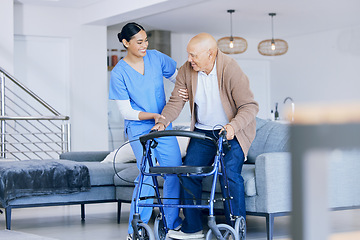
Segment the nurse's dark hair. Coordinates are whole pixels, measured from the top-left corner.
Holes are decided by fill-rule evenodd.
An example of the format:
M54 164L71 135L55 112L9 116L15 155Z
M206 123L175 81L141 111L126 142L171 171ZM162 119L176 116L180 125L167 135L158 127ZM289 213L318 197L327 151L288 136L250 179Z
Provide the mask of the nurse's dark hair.
M142 30L146 31L145 30L142 26L134 22L129 22L131 23L128 23L124 26L123 27L120 33L117 34L119 40L122 44L122 40L124 39L129 42L133 37L135 35Z

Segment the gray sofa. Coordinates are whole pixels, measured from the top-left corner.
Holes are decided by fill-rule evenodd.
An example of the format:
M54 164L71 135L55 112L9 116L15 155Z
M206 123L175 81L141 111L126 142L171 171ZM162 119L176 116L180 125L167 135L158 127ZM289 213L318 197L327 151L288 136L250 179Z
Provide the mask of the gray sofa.
M257 118L257 134L249 152L247 161L244 165L242 174L245 181L246 206L247 214L266 217L267 238L272 240L274 217L291 213L291 156L288 151L289 139L289 125ZM59 158L82 162L89 167L91 182L91 191L64 195L53 195L21 198L11 201L6 209L7 227L10 228L10 220L11 208L73 204L81 204L82 218L84 218L84 205L88 203L118 202L118 221L119 221L122 203L130 203L134 185L128 181L133 182L137 175L138 171L135 163L120 164L116 166L117 172L125 181L115 176L112 164L106 163L100 163L109 152L70 152L62 154ZM341 152L335 151L334 157L330 160L329 169L329 209L346 209L360 206L360 189L357 185L360 180L360 169L359 152L353 151ZM209 182L207 178L204 182L204 194L210 189ZM214 205L221 210L222 204Z
M63 159L74 161L84 165L88 168L90 179L91 190L66 194L58 194L56 193L43 195L39 194L16 198L10 200L5 203L0 204L0 208L5 208L6 228L11 229L11 209L16 208L36 207L81 204L81 219L85 220L85 204L95 203L118 202L118 201L115 197L114 175L115 171L112 164L104 164L99 162L106 157L110 153L107 151L95 152L70 152L61 154L59 162L61 163ZM127 164L117 164L115 168L119 171L127 167ZM120 218L120 208L118 208L118 221ZM118 206L121 206L120 201Z

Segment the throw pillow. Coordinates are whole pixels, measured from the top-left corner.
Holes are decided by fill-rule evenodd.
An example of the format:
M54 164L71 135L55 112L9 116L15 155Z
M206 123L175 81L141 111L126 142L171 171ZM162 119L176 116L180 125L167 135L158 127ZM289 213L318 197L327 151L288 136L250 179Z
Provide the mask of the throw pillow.
M115 163L123 163L136 162L136 160L135 156L133 152L130 144L125 144L124 146L120 148L116 155ZM115 154L118 149L115 149L115 150L108 154L102 162L103 163L113 163Z

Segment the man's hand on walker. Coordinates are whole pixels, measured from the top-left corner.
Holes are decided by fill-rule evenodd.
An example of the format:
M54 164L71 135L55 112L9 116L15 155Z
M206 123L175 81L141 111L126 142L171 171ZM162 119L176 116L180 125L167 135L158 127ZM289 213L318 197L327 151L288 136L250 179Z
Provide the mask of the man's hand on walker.
M227 140L231 140L234 139L235 135L235 133L234 129L230 124L226 124L223 129L221 129L220 133L225 129L227 134L226 136Z

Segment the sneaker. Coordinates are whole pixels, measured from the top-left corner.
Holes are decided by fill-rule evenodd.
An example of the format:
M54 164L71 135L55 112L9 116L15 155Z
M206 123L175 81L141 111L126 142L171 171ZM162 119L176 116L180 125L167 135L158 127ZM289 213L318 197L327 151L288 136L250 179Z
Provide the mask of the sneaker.
M200 239L204 238L204 235L202 230L194 233L185 233L181 231L169 230L168 235L166 235L170 238L175 239Z
M131 234L128 234L127 238L125 239L128 240L132 240L133 239Z
M179 225L175 228L172 230L176 231L180 231L180 230L182 226L182 224ZM170 231L171 231L171 230L170 229Z

